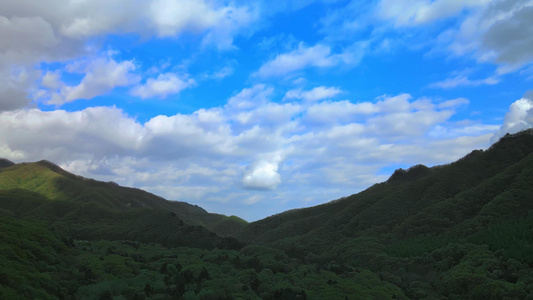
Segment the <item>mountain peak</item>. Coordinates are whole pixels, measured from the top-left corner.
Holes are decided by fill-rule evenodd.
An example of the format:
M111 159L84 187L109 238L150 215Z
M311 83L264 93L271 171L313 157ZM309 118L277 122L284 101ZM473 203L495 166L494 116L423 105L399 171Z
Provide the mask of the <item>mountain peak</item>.
M44 166L55 172L65 172L60 166L50 161L46 160L40 160L42 161L38 161L37 164Z
M418 164L407 169L407 170L400 168L395 170L393 174L389 178L387 181L389 183L396 182L400 182L413 181L419 178L423 177L427 175L431 172L430 168L422 164Z
M0 158L0 168L10 167L11 166L15 164L15 163L11 161L4 158Z

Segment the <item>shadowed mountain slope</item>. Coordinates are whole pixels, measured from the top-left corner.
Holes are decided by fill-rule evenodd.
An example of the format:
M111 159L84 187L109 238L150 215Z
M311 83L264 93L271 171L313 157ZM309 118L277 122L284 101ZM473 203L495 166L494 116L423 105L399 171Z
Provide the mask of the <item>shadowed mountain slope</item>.
M533 208L533 129L512 135L507 135L485 151L476 150L454 163L430 168L420 165L415 166L407 170L399 169L385 182L377 184L362 192L321 205L313 207L288 211L250 224L239 234L239 238L249 243L259 243L277 245L285 249L303 253L311 251L319 253L325 251L333 245L342 243L349 239L365 235L386 236L389 242L422 235L437 235L444 234L456 237L465 237L484 230L507 220L526 217Z

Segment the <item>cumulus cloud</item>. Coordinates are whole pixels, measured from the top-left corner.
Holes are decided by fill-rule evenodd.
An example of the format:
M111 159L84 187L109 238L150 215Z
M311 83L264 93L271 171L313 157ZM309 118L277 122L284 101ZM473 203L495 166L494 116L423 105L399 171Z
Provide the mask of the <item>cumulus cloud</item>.
M241 203L256 204L267 199L277 202L292 198L313 203L348 195L386 178L389 174L382 174L381 170L391 164L434 164L451 162L474 149L489 146L492 125L472 121L465 123L449 121L457 108L468 104L468 100L462 98L439 102L428 98L415 99L408 94L385 96L357 103L346 100L299 103L277 101L274 89L264 85L257 85L243 90L230 98L225 106L199 110L193 113L154 117L142 123L115 107L95 107L73 112L58 110L45 112L37 109L0 112L0 155L17 162L47 159L81 175L147 189L170 199L190 201L219 212L225 212L223 203ZM48 86L56 86L55 74L49 74ZM253 197L260 189L263 197Z
M101 57L85 63L76 62L65 68L72 73L84 73L85 75L79 84L71 86L59 81L58 73L53 73L47 72L42 80L43 87L47 87L52 89L48 104L60 105L80 99L90 99L104 94L116 87L127 86L134 84L140 79L133 71L135 70L135 65L133 61L126 61L118 62L110 57ZM58 92L53 90L58 88Z
M278 172L278 168L282 158L280 154L274 154L269 157L261 159L247 166L243 175L242 182L245 188L251 189L264 190L273 189L277 187L281 182L281 178Z
M0 83L0 93L5 96L0 104L0 110L9 110L27 106L30 102L30 97L44 98L50 104L60 105L79 99L89 99L108 92L116 87L133 85L138 81L133 74L135 67L134 62L130 60L122 61L106 60L100 57L98 47L100 38L105 35L131 33L146 37L177 37L186 31L200 36L204 47L214 47L225 50L234 48L232 39L239 34L253 30L251 25L259 18L258 12L249 6L206 1L182 0L178 1L160 0L137 2L133 5L128 1L120 0L111 2L99 0L91 1L71 1L54 0L45 2L37 2L30 4L14 1L0 1ZM77 85L63 84L54 91L40 91L36 93L39 73L35 71L44 63L58 63L62 65L56 70L44 70L41 75L46 75L48 71L69 72L62 66L66 62L81 60L93 60L92 67L85 78ZM167 83L166 88L154 78L153 86L146 87L141 94L146 95L155 94L160 97L177 92L179 86L175 80ZM43 87L50 89L49 77L40 79ZM14 78L14 72L27 74L27 79ZM159 87L161 92L153 91ZM222 72L218 76L225 76Z
M501 137L508 133L512 134L520 131L526 129L533 127L533 101L527 93L524 97L514 102L510 105L509 110L506 114L504 118L504 122L499 131L494 134L493 141L495 141Z
M170 73L165 73L160 75L155 79L150 77L143 85L138 85L132 88L131 93L134 95L144 99L157 97L162 99L167 97L170 95L177 94L183 90L190 87L195 85L196 82L192 79L188 78L179 78L176 74Z

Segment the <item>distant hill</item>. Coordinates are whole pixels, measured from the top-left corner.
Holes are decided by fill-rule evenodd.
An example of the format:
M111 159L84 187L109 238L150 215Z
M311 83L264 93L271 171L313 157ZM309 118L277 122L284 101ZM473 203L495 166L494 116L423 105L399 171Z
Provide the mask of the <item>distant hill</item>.
M0 168L0 208L8 209L23 217L30 217L49 221L60 230L66 230L70 234L81 237L83 232L95 238L101 233L101 237L110 237L113 233L117 236L129 232L142 225L149 226L162 227L165 220L171 224L169 228L161 229L160 233L167 231L174 227L190 227L197 231L205 231L207 239L211 238L210 230L220 235L227 236L238 230L247 223L240 218L208 213L200 207L183 202L169 201L157 196L139 189L123 187L111 182L102 182L75 175L64 170L55 164L48 161L14 164L2 159L2 168ZM88 229L102 225L99 221L111 224L122 218L124 228L131 225L133 228L125 228L120 233L115 230L111 230L106 233L101 229ZM178 230L171 235L178 241L177 233L182 230ZM138 229L141 236L142 230ZM200 228L204 226L207 230Z

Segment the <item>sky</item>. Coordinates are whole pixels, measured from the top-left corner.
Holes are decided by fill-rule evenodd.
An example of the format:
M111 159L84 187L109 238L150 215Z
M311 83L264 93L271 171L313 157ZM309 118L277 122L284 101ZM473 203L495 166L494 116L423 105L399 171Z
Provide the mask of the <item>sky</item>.
M372 185L386 180L395 169L421 164L431 166L450 163L475 149L486 149L502 135L533 127L533 0L407 0L351 1L319 0L267 1L168 0L134 1L71 0L23 1L0 0L0 156L18 163L47 159L78 175L143 189L171 200L187 201L212 212L239 216L251 222L289 209L312 206L362 191Z

